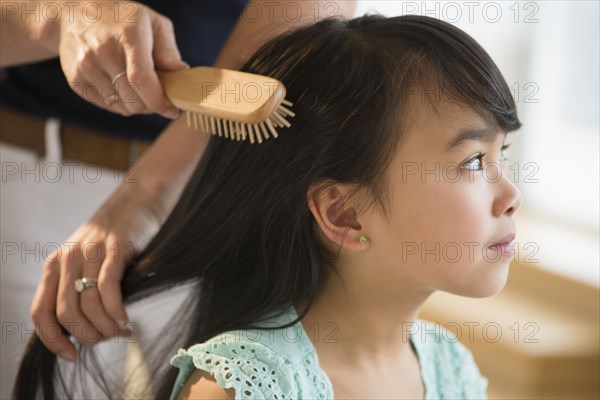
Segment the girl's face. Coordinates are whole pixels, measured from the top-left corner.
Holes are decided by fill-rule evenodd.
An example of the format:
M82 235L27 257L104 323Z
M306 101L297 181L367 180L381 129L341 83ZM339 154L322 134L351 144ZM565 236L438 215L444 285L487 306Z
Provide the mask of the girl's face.
M381 213L369 212L364 220L358 219L369 241L369 248L361 256L370 253L383 276L392 275L406 282L433 290L439 290L470 297L484 297L494 295L504 287L508 273L508 266L513 257L510 252L489 248L491 244L505 241L509 235L516 233L513 215L521 205L522 199L520 192L509 179L501 150L506 138L504 132L488 130L484 119L468 108L457 104L445 103L437 113L425 103L419 103L419 110L388 171L391 196L391 220L387 220ZM450 147L461 131L474 140L464 140ZM474 134L478 131L489 131L488 135Z

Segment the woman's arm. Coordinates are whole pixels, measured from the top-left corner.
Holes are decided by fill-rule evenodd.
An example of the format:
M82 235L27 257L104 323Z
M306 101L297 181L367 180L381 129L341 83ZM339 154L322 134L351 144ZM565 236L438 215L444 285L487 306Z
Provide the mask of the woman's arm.
M4 67L19 64L40 61L58 56L58 49L52 50L44 43L52 43L58 38L58 22L50 23L48 18L43 18L41 14L42 2L29 0L21 2L0 0L0 67Z
M314 23L329 16L340 16L346 19L352 18L356 7L356 0L320 1L307 0L293 1L286 0L280 1L266 1L250 0L247 5L230 37L214 65L215 67L237 69L265 42L283 32L308 24Z

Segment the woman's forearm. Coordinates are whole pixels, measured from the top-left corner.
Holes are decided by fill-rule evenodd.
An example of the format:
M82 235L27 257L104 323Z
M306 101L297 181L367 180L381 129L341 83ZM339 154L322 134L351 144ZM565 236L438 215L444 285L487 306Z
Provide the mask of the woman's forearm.
M276 2L259 0L250 0L246 7L249 11L243 13L230 36L214 65L215 67L237 69L263 44L273 37L292 29L298 28L304 25L315 23L324 18L332 16L337 16L345 18L352 18L356 8L356 0L281 0ZM285 11L290 7L295 11L294 17L289 17ZM258 14L260 18L251 18L247 16Z
M182 116L167 127L153 144L143 155L137 163L131 167L125 175L123 184L116 191L124 192L132 198L139 198L149 206L160 223L164 221L175 205L204 151L212 135L186 127L186 117Z

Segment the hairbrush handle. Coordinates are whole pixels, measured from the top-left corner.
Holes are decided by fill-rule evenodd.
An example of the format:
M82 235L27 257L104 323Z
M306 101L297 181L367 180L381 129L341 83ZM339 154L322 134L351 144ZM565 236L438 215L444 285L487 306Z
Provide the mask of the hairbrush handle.
M231 121L249 124L258 124L268 119L278 108L284 100L286 95L286 88L281 82L274 78L245 72L219 68L201 66L179 71L169 72L158 71L157 73L165 91L167 97L174 106L182 110Z

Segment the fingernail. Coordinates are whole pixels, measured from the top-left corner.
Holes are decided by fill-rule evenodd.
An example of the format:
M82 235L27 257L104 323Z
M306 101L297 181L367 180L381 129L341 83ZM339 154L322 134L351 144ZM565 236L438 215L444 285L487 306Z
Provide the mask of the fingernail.
M74 362L76 360L76 356L73 352L69 351L64 351L59 353L59 356L68 361Z
M180 114L178 109L172 109L166 112L166 116L171 119L176 119L178 118Z
M134 334L133 323L130 322L120 331L120 335L123 336L128 337Z
M121 319L117 319L116 321L121 330L125 330L127 326L127 322L125 320Z
M129 336L133 334L133 330L129 327L121 331L121 336L129 337Z

